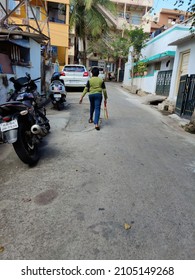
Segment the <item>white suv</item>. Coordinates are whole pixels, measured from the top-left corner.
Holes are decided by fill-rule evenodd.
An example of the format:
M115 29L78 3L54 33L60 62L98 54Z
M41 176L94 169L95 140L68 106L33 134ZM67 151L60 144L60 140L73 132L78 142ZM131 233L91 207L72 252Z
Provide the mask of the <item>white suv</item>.
M85 87L86 84L90 77L89 78L89 74L84 65L74 64L68 64L63 67L63 69L60 74L60 79L63 80L66 87Z

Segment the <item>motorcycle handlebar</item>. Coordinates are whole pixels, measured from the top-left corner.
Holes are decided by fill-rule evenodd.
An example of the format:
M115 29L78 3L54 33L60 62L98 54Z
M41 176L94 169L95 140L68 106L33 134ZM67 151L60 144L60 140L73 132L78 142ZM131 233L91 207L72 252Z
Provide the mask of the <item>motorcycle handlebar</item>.
M37 78L32 80L32 81L36 81L42 78L40 77Z
M40 77L39 77L35 79L31 79L30 74L27 76L29 80L28 81L28 82L23 84L23 86L24 86L28 85L32 80L34 82L42 78ZM12 77L8 80L15 84L17 84L17 79L16 79L13 77Z
M35 79L31 79L31 78L30 74L26 72L26 76L28 77L29 81L33 81L34 82L40 79L42 78L40 77L39 77Z

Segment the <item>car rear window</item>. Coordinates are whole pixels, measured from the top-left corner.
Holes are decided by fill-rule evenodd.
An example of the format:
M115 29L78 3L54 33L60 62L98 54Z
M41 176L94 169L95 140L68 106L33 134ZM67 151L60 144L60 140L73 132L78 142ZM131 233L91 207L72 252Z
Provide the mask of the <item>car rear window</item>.
M85 68L82 66L65 66L64 69L65 72L85 72Z

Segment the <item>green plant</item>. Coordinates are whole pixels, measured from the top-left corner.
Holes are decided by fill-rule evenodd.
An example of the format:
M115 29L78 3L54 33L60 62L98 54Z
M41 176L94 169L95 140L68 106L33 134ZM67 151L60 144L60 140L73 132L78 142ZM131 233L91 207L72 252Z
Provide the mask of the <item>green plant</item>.
M147 69L147 64L144 62L138 62L137 67L137 73L138 71L140 75L143 75L145 71L146 73Z
M138 73L138 68L137 63L133 68L133 73L135 73L133 74Z

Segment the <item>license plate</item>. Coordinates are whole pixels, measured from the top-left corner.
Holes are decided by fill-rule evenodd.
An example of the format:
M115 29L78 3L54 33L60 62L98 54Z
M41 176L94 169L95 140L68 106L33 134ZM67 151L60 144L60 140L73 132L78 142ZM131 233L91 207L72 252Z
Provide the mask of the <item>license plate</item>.
M18 123L16 119L14 120L13 120L9 122L5 122L0 124L1 131L3 132L17 128L18 128Z
M54 94L54 98L61 98L61 94Z

